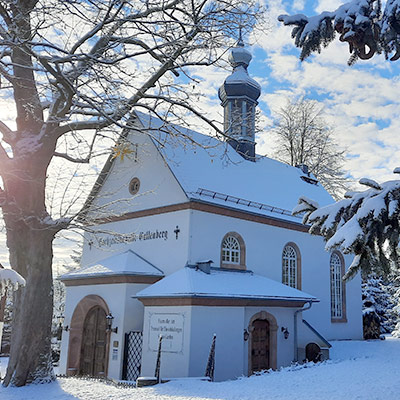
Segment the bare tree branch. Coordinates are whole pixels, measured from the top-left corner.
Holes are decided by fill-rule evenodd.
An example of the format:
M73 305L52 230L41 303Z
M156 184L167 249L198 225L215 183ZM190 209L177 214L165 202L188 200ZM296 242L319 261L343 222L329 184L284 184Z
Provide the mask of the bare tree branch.
M86 158L74 158L65 153L54 152L54 156L57 157L63 158L71 162L76 163L86 163L86 164L90 162L90 158L89 154Z

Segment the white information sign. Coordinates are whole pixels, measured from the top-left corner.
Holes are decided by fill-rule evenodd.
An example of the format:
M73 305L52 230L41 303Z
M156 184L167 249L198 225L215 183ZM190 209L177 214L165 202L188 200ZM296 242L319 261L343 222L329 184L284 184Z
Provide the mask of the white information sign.
M149 314L149 349L152 351L158 351L159 336L162 335L162 352L174 352L178 353L183 351L184 323L184 314L164 313L155 313L153 314Z

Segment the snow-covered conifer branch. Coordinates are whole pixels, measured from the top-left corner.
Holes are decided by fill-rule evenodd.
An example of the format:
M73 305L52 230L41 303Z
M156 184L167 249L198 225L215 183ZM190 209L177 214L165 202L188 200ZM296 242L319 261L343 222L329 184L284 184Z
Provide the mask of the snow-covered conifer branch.
M371 179L367 178L363 178L359 180L359 182L362 186L363 185L370 187L377 190L382 190L382 187L375 181Z
M281 15L278 19L286 25L293 26L292 35L295 40L295 45L302 49L300 59L303 60L313 52L320 52L322 47L326 47L335 37L335 32L339 33L339 40L348 43L350 55L349 64L353 63L358 59L366 60L383 51L388 59L392 53L390 60L394 61L400 59L400 0L388 0L382 12L382 0L352 0L345 3L333 12L326 11L318 15L308 17L302 14L289 16Z
M398 246L400 239L400 180L387 181L381 184L367 179L361 179L370 188L361 192L348 192L345 199L310 212L312 208L301 198L298 203L304 204L303 211L308 211L303 222L311 225L310 233L322 235L326 242L326 248L329 252L334 249L339 249L344 253L352 254L356 256L345 278L350 279L359 269L368 272L374 271L383 274L388 274L393 265L399 266ZM300 212L302 206L298 206Z
M305 196L301 196L298 201L298 205L292 210L292 214L295 215L303 214L304 213L303 219L303 223L306 224L308 219L308 216L317 209L319 208L319 204L316 202L310 199Z

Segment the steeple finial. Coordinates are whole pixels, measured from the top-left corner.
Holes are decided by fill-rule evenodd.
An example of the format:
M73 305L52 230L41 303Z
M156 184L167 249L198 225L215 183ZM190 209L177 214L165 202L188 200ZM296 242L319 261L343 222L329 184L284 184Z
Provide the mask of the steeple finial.
M240 22L239 29L239 37L237 42L236 47L244 47L244 42L242 36L242 26Z

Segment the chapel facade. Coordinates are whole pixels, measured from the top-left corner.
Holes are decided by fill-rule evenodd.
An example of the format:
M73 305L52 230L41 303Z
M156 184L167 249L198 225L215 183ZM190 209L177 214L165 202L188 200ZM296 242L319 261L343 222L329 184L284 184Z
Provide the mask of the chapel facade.
M215 380L226 380L268 369L275 369L308 359L317 361L329 357L329 339L362 339L361 287L359 276L346 283L341 280L352 260L337 251L325 252L322 237L308 235L308 227L290 213L302 194L324 205L331 203L333 199L305 168L295 168L255 153L255 111L261 88L248 72L251 55L240 40L229 56L232 70L218 92L224 112L224 129L228 139L221 141L178 126L168 128L189 137L201 147L169 137L164 124L157 119L138 113L127 139L134 152L124 159L109 157L87 203L87 217L92 221L91 232L86 234L80 269L61 277L67 289L60 372L69 375L92 375L132 381L139 376L154 376L160 354L160 374L163 379L204 376L214 336Z

